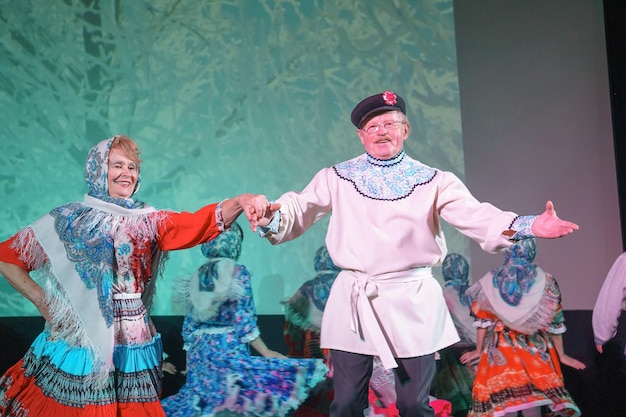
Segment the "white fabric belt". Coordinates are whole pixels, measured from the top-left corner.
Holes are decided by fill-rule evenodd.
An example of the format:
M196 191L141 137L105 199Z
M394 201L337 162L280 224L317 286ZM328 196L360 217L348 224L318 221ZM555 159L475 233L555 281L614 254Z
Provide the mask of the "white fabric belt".
M141 298L142 294L143 293L116 293L112 295L112 299L114 300L129 299L134 299Z
M231 326L226 326L228 327L219 327L203 328L195 330L191 333L191 336L196 336L204 334L216 334L229 333L235 331L235 327Z
M378 295L378 288L376 283L385 281L398 283L405 282L410 282L432 277L432 271L431 267L421 267L414 270L395 272L374 276L370 276L361 272L355 271L348 271L355 275L355 279L352 290L351 299L351 330L355 333L363 340L363 334L360 324L364 323L368 330L378 351L381 361L385 369L397 368L397 365L392 350L379 324L373 309L370 299ZM365 320L361 321L359 316L358 309L359 304L361 305Z

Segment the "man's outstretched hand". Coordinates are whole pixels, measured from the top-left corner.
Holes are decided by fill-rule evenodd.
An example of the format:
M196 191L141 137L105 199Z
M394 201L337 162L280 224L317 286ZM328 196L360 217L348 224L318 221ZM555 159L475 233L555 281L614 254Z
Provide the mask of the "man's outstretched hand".
M574 223L560 219L557 215L552 201L547 201L545 212L538 216L532 224L532 232L535 237L551 239L565 236L580 228L578 225Z

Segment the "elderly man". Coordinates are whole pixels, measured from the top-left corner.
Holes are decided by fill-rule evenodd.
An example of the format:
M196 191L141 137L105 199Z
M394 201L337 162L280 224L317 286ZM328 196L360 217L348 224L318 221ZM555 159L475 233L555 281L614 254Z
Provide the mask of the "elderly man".
M401 417L433 416L428 396L435 369L435 352L456 342L459 338L443 298L441 286L432 275L431 267L441 264L446 254L446 246L440 223L442 219L479 244L483 250L494 253L526 237L557 238L578 229L577 225L558 218L550 201L540 216L521 216L477 201L456 175L426 165L411 158L404 152L403 143L409 137L410 127L403 98L390 90L362 99L352 111L351 120L366 152L354 158L320 170L302 192L287 192L276 201L277 205L261 213L244 206L253 229L261 225L260 234L276 245L297 238L316 222L331 212L326 239L327 248L334 263L342 269L332 288L324 313L321 331L321 347L329 349L334 371L335 396L331 408L331 417L362 416L368 405L367 390L374 356L380 356L385 368L393 368L396 378L397 404Z

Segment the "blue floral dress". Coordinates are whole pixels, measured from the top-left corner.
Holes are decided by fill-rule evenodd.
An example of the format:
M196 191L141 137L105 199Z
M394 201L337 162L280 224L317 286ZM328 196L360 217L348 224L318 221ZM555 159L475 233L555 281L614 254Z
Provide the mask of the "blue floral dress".
M259 336L249 272L245 267L228 258L210 259L188 283L187 303L190 310L184 320L182 333L187 356L187 381L178 393L161 401L167 416L177 417L198 416L212 416L225 409L246 416L285 416L294 411L308 396L312 388L325 378L327 368L320 359L290 359L267 358L251 355L249 344Z

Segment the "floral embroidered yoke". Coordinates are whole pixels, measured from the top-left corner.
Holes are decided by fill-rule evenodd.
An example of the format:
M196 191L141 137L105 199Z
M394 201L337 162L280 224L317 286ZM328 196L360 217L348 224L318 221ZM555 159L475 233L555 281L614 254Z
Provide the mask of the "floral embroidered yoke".
M357 191L364 196L377 200L391 201L406 198L417 186L425 184L431 181L438 172L434 169L419 163L409 158L405 158L404 150L390 160L380 160L368 155L363 159L354 159L336 165L334 169L338 176L352 183Z

